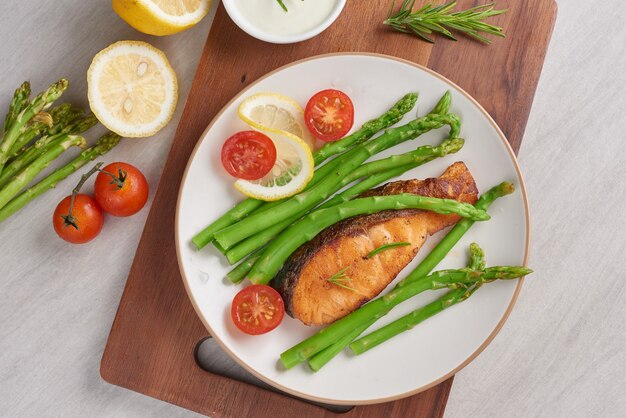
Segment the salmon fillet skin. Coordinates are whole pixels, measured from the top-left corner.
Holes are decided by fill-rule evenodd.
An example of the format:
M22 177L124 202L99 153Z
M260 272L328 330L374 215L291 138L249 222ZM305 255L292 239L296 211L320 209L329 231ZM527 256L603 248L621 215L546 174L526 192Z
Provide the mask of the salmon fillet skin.
M330 226L291 255L270 284L283 296L287 313L307 325L325 325L338 320L381 293L416 255L429 236L456 223L460 218L457 214L444 215L417 209L388 210L369 215L356 216ZM394 181L363 193L359 197L390 195L408 193L429 197L453 199L473 205L477 200L478 192L473 176L463 162L456 162L447 168L440 177L421 180ZM407 241L410 245L392 247L367 259L368 254L382 245ZM329 279L344 269L345 279L334 283Z

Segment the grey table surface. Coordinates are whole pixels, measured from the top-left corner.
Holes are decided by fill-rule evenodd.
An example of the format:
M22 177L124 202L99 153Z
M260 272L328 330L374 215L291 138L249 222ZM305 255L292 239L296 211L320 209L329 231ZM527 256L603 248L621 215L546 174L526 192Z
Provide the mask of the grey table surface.
M620 0L603 1L569 0L561 2L556 26L519 157L528 186L533 222L531 264L537 273L527 280L515 309L501 332L483 353L456 376L445 417L614 417L626 415L626 260L626 149L624 145L626 126L626 12ZM77 175L58 189L48 193L0 226L0 417L191 417L197 414L106 383L99 377L99 363L148 210L130 219L107 219L106 231L90 245L70 247L57 238L50 224L51 210L77 179ZM67 97L86 107L86 70L94 54L117 39L147 40L165 51L178 74L181 100L172 123L150 140L126 140L107 157L107 161L124 160L140 167L155 190L214 12L191 30L165 39L143 35L133 30L113 13L109 1L62 0L43 2L34 0L4 1L0 5L0 75L0 114L5 114L11 92L26 78L38 89L63 75L73 82Z

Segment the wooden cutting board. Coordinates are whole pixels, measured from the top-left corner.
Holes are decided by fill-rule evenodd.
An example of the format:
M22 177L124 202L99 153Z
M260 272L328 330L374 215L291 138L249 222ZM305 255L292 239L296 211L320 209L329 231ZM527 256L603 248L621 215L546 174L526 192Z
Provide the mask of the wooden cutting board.
M520 145L556 16L556 5L553 0L498 0L497 8L509 8L508 13L490 20L504 27L508 38L495 40L488 46L463 38L456 42L441 38L434 45L388 30L381 24L392 0L350 0L338 20L326 31L314 39L293 45L272 45L253 39L237 28L220 5L206 43L164 170L153 204L144 229L101 363L101 375L108 382L214 417L331 417L340 415L319 406L202 370L196 363L195 352L198 342L208 335L188 299L178 268L174 240L175 205L181 178L191 152L203 131L220 109L240 90L269 71L299 59L330 52L374 52L396 56L427 66L455 82L480 102L501 127L516 153ZM436 386L409 398L377 405L355 407L343 417L442 417L452 383L451 378ZM485 2L460 1L462 9Z

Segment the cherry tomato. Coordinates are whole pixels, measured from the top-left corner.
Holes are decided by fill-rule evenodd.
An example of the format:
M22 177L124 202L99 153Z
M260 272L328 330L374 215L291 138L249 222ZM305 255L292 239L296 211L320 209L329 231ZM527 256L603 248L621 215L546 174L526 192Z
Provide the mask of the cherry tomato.
M262 178L271 170L275 163L276 159L276 149L274 143L268 136L256 131L249 130L236 133L228 138L222 147L221 154L221 160L224 167L228 173L235 177L247 180L256 180Z
M69 215L71 196L65 197L57 206L54 212L53 219L53 226L59 237L68 242L78 244L82 244L90 241L96 237L100 232L102 228L104 219L102 211L99 205L95 199L88 195L82 194L76 194L71 215Z
M252 285L243 289L234 297L231 308L231 312L232 320L239 329L245 333L252 335L257 335L266 333L272 330L278 326L282 320L284 315L284 303L279 293L271 287L266 285Z
M354 122L354 107L350 98L344 93L338 90L328 89L319 92L312 96L306 106L304 116L306 125L311 133L317 138L326 142L339 140L348 133L352 127Z
M116 162L108 165L101 170L98 174L95 181L94 191L96 199L104 211L114 216L124 217L132 215L141 210L147 201L149 192L148 184L144 175L135 167L129 164L121 162Z

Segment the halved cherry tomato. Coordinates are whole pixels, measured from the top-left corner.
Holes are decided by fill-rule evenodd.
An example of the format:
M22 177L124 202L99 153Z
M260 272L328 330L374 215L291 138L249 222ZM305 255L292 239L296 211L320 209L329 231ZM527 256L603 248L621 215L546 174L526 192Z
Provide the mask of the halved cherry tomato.
M344 93L338 90L328 89L319 92L312 96L306 106L304 116L306 125L311 133L317 138L326 142L338 140L347 134L353 126L354 120L354 107L350 98Z
M121 162L116 162L108 165L99 172L96 178L94 188L94 192L96 200L104 211L114 216L124 217L133 215L143 208L147 201L149 192L147 180L141 171L135 167L129 164Z
M228 138L222 147L221 156L221 160L224 167L228 173L235 177L247 180L256 180L265 176L272 168L276 161L276 149L274 143L268 136L256 131L249 130L236 133Z
M234 297L231 308L231 313L232 319L239 330L251 335L257 335L266 333L272 330L278 326L282 320L284 315L284 303L279 293L271 287L266 285L252 285L243 289Z
M65 197L57 206L53 215L53 226L59 237L68 242L76 244L82 244L90 241L96 237L100 232L102 228L104 219L102 211L99 205L95 199L88 195L82 194L76 194L70 217L69 215L71 196Z

